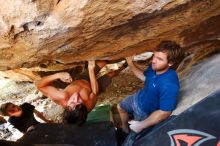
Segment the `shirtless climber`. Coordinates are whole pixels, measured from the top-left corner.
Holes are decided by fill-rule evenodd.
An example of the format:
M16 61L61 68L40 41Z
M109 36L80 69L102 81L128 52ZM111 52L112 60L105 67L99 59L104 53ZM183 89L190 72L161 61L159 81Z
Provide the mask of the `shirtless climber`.
M89 112L94 108L97 101L97 95L101 93L104 89L105 90L108 85L110 85L112 77L116 76L119 72L122 69L116 70L118 71L113 71L103 76L96 80L96 76L100 70L100 69L106 65L106 61L89 61L88 64L88 73L83 75L76 76L76 80L72 81L72 79L69 73L65 72L61 72L51 75L44 77L37 83L37 87L44 95L49 97L50 98L55 102L65 108L64 115L64 123L74 124L75 123L78 125L82 125L86 120L88 112ZM67 87L63 89L59 89L51 85L52 81L59 79L64 82L69 83L70 83Z

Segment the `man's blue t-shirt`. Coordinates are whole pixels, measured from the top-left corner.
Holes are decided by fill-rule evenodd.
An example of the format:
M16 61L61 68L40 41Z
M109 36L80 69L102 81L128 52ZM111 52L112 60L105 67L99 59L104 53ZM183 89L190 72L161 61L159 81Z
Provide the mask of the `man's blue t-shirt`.
M170 69L164 73L159 75L158 76L154 70L153 70L151 64L146 71L145 70L144 74L146 78L144 85L144 88L140 90L137 100L137 104L140 109L148 115L157 110L167 111L171 111L175 109L179 90L179 80L177 74L174 70Z

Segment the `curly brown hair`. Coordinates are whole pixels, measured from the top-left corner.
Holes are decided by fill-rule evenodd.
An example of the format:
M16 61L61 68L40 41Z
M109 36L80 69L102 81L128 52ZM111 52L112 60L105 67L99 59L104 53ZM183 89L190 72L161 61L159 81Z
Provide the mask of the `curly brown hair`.
M174 64L172 65L175 66L175 68L177 67L184 57L184 52L180 45L173 41L167 40L166 41L162 41L156 48L155 51L158 52L163 52L167 53L167 55L168 63Z
M0 114L4 116L8 116L7 111L8 106L14 103L8 102L3 104L0 106Z
M77 124L79 126L83 125L86 121L88 113L87 110L86 106L83 104L78 104L74 110L71 110L65 109L63 116L63 123L66 124Z

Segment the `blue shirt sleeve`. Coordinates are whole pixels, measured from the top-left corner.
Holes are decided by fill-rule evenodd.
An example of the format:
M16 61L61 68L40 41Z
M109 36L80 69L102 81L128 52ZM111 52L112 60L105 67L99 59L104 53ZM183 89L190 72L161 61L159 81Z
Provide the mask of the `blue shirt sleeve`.
M159 89L160 105L160 110L165 111L172 111L176 108L177 98L179 91L179 87L177 85L173 84L166 84L162 85Z

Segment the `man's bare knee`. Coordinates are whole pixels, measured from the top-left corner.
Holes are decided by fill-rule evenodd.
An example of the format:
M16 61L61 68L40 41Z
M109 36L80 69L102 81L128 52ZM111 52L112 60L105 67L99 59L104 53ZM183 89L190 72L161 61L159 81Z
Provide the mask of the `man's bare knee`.
M118 103L117 108L120 113L128 113L126 111L121 108L119 104Z

